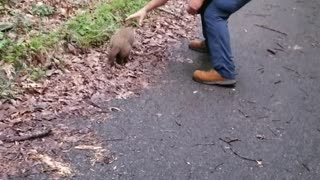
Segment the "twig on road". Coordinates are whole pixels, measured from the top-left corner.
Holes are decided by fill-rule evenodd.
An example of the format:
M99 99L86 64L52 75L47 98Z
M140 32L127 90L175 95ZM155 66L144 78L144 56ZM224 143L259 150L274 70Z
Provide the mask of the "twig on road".
M216 165L214 169L216 171L219 167L223 165L225 163L221 163L217 165Z
M289 71L293 72L300 77L302 76L298 71L286 66L282 66L283 68Z
M197 143L199 144L194 144L193 147L196 146L208 146L215 145L215 143Z
M121 138L116 138L118 139L105 139L104 141L110 142L113 141L123 141L125 139Z
M238 110L245 118L249 118L250 116L243 112L242 110L238 109Z
M272 132L273 135L276 136L278 135L269 127L267 128L271 131L269 132Z
M175 121L175 122L179 127L183 125L182 124L176 120Z
M233 153L233 154L242 159L245 160L257 163L259 165L261 165L262 160L258 160L245 157L240 155L236 152L230 147L230 149Z
M279 81L275 81L274 84L276 85L282 82L281 80L277 80Z
M269 118L269 116L261 116L257 118L258 120L263 119Z
M270 121L274 122L280 122L282 120L278 119L274 119Z
M2 140L4 142L10 143L13 142L17 142L22 141L31 140L39 138L42 138L47 136L51 134L52 132L52 130L51 129L47 129L47 130L29 135L17 137L7 137Z
M264 14L252 13L248 13L245 15L250 16L254 16L263 17L272 16L269 14Z
M275 50L268 48L267 51L273 55L276 55L277 52Z
M267 30L281 34L285 36L287 36L289 35L285 33L275 29L269 27L265 25L263 25L255 24L255 26L265 29L267 29Z
M281 45L278 41L277 44L280 48L284 50L285 49L283 45Z
M256 70L262 74L263 72L264 74L264 67L262 67Z
M248 103L252 104L256 104L258 102L251 100L247 100Z
M303 167L309 172L310 172L310 169L306 164L302 163Z
M284 51L284 49L278 48L274 48L274 50L279 51L285 52Z
M234 139L227 138L229 139L224 139L220 138L218 139L226 143L231 146L233 145L231 143L239 141L242 141L236 138Z

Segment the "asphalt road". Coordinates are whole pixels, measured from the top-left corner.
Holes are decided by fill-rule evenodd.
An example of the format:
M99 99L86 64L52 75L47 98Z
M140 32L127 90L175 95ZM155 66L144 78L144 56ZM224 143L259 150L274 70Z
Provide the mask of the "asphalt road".
M142 92L140 96L127 100L110 102L104 106L116 106L124 111L112 113L114 119L94 127L104 139L123 139L119 141L109 142L109 148L118 156L118 160L108 165L97 165L92 168L83 155L75 154L73 160L79 172L73 179L127 179L142 180L159 179L163 180L178 179L184 180L188 179L259 180L297 179L316 180L320 179L320 41L320 1L316 0L261 0L252 2L231 17L229 23L237 70L237 87L227 88L199 84L190 79L194 70L201 67L208 67L208 56L188 50L186 40L180 48L175 49L168 69L153 88ZM184 62L176 61L183 56Z

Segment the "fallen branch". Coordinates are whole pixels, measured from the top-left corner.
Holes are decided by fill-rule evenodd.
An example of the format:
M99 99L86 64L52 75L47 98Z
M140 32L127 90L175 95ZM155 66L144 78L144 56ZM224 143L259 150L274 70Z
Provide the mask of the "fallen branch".
M272 49L267 49L267 51L273 55L276 55L276 51Z
M192 145L194 146L208 146L215 145L215 143L199 143L197 144Z
M251 117L245 113L240 109L237 110L246 118L247 118Z
M270 116L262 116L257 118L258 120L263 119L265 119L269 117Z
M309 172L310 172L310 169L306 164L302 163L303 167Z
M233 145L231 143L238 141L240 141L240 140L236 138L234 139L227 138L229 139L227 140L220 138L218 139L226 143L231 146Z
M283 46L284 45L281 45L278 41L277 44L280 48L285 49Z
M280 51L284 52L284 50L279 48L274 48L275 51Z
M275 136L277 136L277 134L269 127L268 126L269 131Z
M45 131L33 134L19 137L7 137L2 140L2 141L7 143L16 142L22 141L31 140L39 138L42 138L47 136L51 134L52 132L52 130L50 129L46 130Z
M275 85L281 83L283 81L279 80L274 82Z
M182 124L175 120L175 122L178 126L182 126Z
M123 141L125 139L121 138L117 138L119 139L105 139L104 141L110 142L113 141Z
M289 71L294 72L297 76L301 77L302 76L298 71L286 66L282 66L283 68Z
M263 25L255 24L255 26L265 29L267 29L267 30L275 32L281 34L285 36L289 35L285 33L275 29L269 27L265 25Z
M108 113L108 112L98 105L91 100L90 98L86 97L82 100L85 100L83 101L90 105L98 109L100 109L100 112L103 113Z
M215 170L216 170L225 163L221 163L217 165L216 165L214 169Z
M245 15L250 16L254 16L263 17L272 16L269 14L264 14L252 13L248 13Z
M230 149L233 153L234 155L244 160L254 162L260 165L261 165L261 161L263 160L258 160L245 157L240 155L236 152L230 147Z

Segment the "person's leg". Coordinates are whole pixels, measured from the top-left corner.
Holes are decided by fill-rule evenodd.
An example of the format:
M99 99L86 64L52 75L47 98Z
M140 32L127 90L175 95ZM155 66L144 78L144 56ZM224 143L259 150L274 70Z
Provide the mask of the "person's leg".
M189 48L196 51L201 52L208 53L206 38L206 25L204 19L204 10L208 5L208 1L206 1L203 5L200 10L199 9L201 19L202 31L204 39L205 40L200 39L196 39L192 40L189 44Z
M202 26L202 30L205 43L207 46L206 38L207 40L206 29L206 23L204 19L204 14L205 10L208 6L209 5L209 1L206 1L203 5L200 10L200 14Z
M227 21L230 15L238 10L248 2L251 0L217 0L211 1L209 0L209 4L204 10L203 15L204 29L206 37L207 43L206 42L210 55L212 64L214 68L218 73L218 75L222 75L217 79L224 80L222 79L231 80L235 80L235 69L232 52L231 50L230 39ZM209 73L208 75L217 75L217 73ZM201 77L198 77L198 80L201 80ZM214 77L212 81L215 81ZM205 79L206 81L209 79Z
M206 28L207 42L208 47L211 58L211 62L214 68L223 78L230 79L235 79L234 72L235 67L234 66L232 53L230 45L230 40L228 27L227 20L230 15L230 13L221 10L217 5L221 0L214 0L206 9L204 15L204 20L206 24ZM225 4L226 3L231 0L223 0ZM218 1L218 3L215 2Z

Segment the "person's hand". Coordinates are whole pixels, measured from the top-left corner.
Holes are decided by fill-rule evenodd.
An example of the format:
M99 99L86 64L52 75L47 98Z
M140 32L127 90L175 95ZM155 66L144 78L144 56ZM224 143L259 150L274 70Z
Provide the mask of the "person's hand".
M192 15L196 15L197 14L197 10L193 9L192 7L188 6L187 9L187 13Z
M135 13L131 15L126 18L126 21L134 18L139 18L139 24L141 27L144 18L146 17L147 13L146 9L144 8L141 9Z
M204 0L190 0L187 8L187 12L192 15L194 15L198 14L198 13L204 2Z

